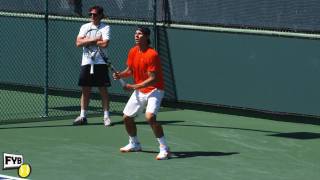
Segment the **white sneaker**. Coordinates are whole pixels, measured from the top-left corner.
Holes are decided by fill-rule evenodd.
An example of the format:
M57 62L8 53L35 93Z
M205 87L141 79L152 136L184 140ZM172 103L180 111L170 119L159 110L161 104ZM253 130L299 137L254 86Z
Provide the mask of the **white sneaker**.
M86 117L81 117L79 116L74 120L73 125L75 126L80 125L84 125L88 124L87 119Z
M161 147L160 146L160 151L158 155L156 156L156 160L166 160L170 158L171 158L171 153L168 147L165 148Z
M102 120L104 121L104 125L105 127L109 127L111 125L111 121L109 117L106 117Z
M130 143L125 146L121 148L120 149L121 152L137 152L142 150L140 143Z

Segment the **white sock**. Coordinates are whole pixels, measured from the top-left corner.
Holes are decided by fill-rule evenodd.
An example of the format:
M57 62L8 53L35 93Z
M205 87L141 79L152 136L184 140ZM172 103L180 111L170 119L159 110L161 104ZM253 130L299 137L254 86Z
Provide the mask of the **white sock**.
M130 135L129 137L129 142L134 144L138 144L139 142L137 136L131 137Z
M87 112L88 111L84 110L81 109L80 115L81 119L82 117L86 117L87 113Z
M109 111L104 111L104 118L109 118Z
M165 136L160 137L162 138L157 138L158 143L159 141L160 147L161 148L167 148L167 144L165 138Z

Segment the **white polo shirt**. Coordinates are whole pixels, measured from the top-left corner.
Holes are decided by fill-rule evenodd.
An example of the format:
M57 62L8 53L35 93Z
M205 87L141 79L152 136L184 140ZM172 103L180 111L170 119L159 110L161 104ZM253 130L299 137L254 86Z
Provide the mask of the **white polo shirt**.
M104 40L110 40L110 26L105 23L102 22L97 26L90 22L91 23L87 23L81 26L78 36L79 37L85 37L87 32L92 29L97 29L101 32L103 41ZM99 53L99 52L97 53L94 62L88 55L88 48L84 47L83 48L82 61L81 65L83 66L89 64L106 64ZM108 56L107 50L106 52L104 49L104 53Z

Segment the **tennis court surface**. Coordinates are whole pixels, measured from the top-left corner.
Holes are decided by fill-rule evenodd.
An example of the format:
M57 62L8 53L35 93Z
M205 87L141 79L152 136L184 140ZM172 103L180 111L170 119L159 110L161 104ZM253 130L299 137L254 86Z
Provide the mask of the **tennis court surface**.
M72 126L72 119L52 120L48 121L0 125L0 152L16 154L23 154L25 163L31 164L32 171L29 179L67 180L80 179L140 179L182 179L187 180L191 179L244 180L254 179L265 180L297 180L306 179L311 180L320 178L320 131L318 123L313 124L307 123L298 123L255 118L190 110L168 109L163 109L158 118L163 125L173 156L171 160L159 161L155 160L158 150L157 144L149 126L142 117L137 119L139 137L144 151L136 153L120 153L119 148L127 143L127 136L119 115L111 116L115 125L110 128L105 128L100 117L89 117L89 125L78 127ZM0 174L8 176L18 177L16 168L12 170L0 170Z

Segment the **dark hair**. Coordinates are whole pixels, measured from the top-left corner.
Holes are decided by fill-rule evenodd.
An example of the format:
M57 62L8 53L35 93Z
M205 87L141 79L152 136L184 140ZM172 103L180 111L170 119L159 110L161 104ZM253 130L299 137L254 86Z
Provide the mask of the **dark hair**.
M148 37L148 44L151 44L150 36L151 32L149 28L145 26L138 26L137 30L141 31L142 33Z
M139 30L145 35L150 36L151 32L149 28L144 26L138 26L137 30Z
M96 10L99 15L101 15L101 18L105 17L104 16L104 11L103 7L96 5L97 6L93 6L89 8L89 12L91 12L94 8Z

